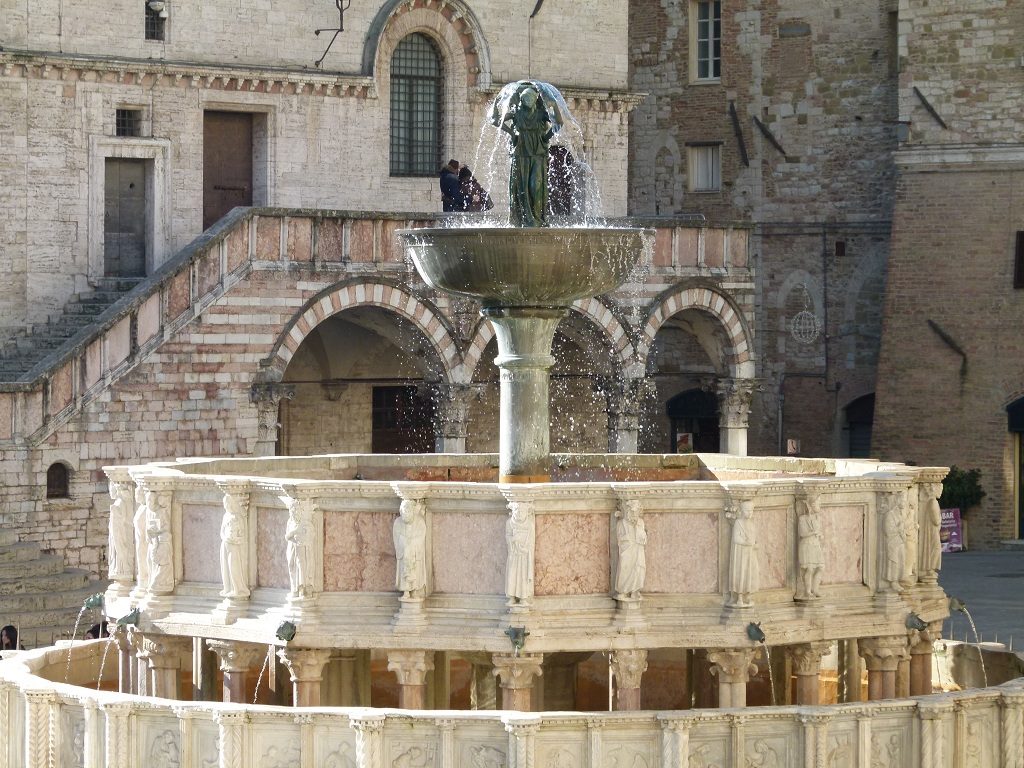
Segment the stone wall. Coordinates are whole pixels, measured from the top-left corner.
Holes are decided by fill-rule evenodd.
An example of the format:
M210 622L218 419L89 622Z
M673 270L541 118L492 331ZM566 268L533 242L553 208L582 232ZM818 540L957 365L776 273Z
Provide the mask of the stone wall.
M389 176L390 56L403 35L420 30L434 38L446 63L443 152L481 170L490 159L477 152L488 100L504 81L532 75L562 87L583 129L589 160L602 184L604 207L609 215L626 214L627 111L636 100L626 96L626 13L623 5L605 1L597 12L564 24L564 11L548 8L530 23L525 8L510 9L502 2L474 3L471 11L463 2L378 3L354 7L346 15L346 30L320 71L312 66L330 37L312 35L313 26L331 26L331 8L309 0L244 5L219 2L170 6L166 45L142 40L143 2L85 3L69 8L50 0L0 13L0 194L0 270L9 277L1 291L0 340L56 314L75 293L85 291L103 276L104 158L131 157L147 160L151 182L148 274L202 232L203 168L203 114L207 110L248 112L255 116L253 204L359 210L439 210L437 179ZM121 107L142 111L140 138L115 137L115 111ZM607 55L585 68L578 68L571 43L580 40ZM520 59L528 36L532 63ZM363 67L364 48L371 64ZM273 27L274 34L253 34Z
M897 107L895 4L858 2L835 7L815 2L723 3L721 81L690 82L690 3L641 0L630 4L631 83L636 90L651 94L631 115L629 201L632 210L650 214L701 213L713 220L748 219L756 224L753 251L758 261L758 354L762 391L755 397L750 439L752 452L775 453L785 449L785 439L799 439L803 455L847 455L843 409L853 400L873 391L881 311L881 294L889 245ZM688 144L720 141L721 192L689 192Z
M970 546L987 547L1021 536L1016 506L1020 485L1014 433L1008 432L1006 406L1021 396L1024 371L1018 329L1024 319L1021 291L1014 288L1015 237L1024 229L1024 207L1020 193L1024 179L1024 109L1018 96L1024 83L1018 40L1024 20L1024 7L1014 3L969 2L938 6L917 0L905 0L900 7L900 118L910 124L907 140L896 155L900 173L896 188L893 251L887 289L880 360L876 432L882 456L925 463L938 460L981 469L985 499L968 517ZM939 117L929 113L925 100Z

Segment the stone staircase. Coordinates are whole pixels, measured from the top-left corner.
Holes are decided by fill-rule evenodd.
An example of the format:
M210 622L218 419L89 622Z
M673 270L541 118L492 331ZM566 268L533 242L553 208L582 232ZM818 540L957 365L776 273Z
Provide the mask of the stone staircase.
M25 332L7 341L0 350L0 381L12 381L25 380L27 374L40 363L63 346L72 338L95 321L96 317L139 283L142 279L106 278L99 282L94 290L76 295L64 308L61 314L51 317L49 322L32 327Z
M80 569L66 569L61 556L42 553L37 543L19 542L13 530L0 530L0 625L14 625L19 631L19 640L26 649L49 644L55 639L66 635L70 636L83 603L88 596L104 589L104 582L90 581L88 572ZM79 627L79 637L99 618L91 611L83 620L84 627Z

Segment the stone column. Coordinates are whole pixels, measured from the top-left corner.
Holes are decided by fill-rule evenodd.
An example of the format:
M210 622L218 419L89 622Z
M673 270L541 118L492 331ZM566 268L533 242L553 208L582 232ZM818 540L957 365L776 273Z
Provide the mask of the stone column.
M753 648L714 649L708 652L708 659L711 664L711 673L718 676L719 708L746 707L746 685L750 674L757 672L753 659L759 649Z
M390 650L388 654L388 670L395 672L400 687L399 692L399 707L405 709L422 709L426 708L427 673L434 669L433 652L424 650Z
M749 414L752 396L757 383L751 379L737 379L728 378L719 380L717 386L720 414L720 452L729 454L743 456L747 456L747 432L749 421Z
M480 385L444 382L435 386L435 400L437 405L436 418L436 452L441 453L465 453L469 409L472 402L479 400L482 392Z
M538 717L526 717L519 715L507 715L502 717L505 729L509 735L507 768L532 768L535 764L535 740L542 720Z
M368 690L369 651L361 649L335 649L324 673L325 680L330 690L330 699L321 701L324 706L344 706L349 707L370 705L368 693L364 694L363 685L364 679Z
M644 404L653 391L653 384L647 378L626 378L624 379L604 379L598 383L598 387L605 396L608 416L609 452L616 453L638 453L638 443Z
M641 706L641 678L647 667L647 651L638 649L613 651L611 659L611 665L616 687L616 710L625 711L639 710Z
M144 636L137 626L129 626L128 631L128 642L132 650L131 662L133 666L133 693L142 696L148 696L151 691L149 669L147 660L140 658Z
M862 668L862 661L857 652L857 640L851 639L839 641L839 676L840 688L839 695L840 703L858 702L862 700L862 688L861 684Z
M800 705L818 705L820 697L820 684L819 677L821 660L830 651L830 643L821 641L790 646L790 654L796 679L796 695L795 704Z
M277 655L288 669L293 688L293 705L297 707L311 707L320 706L320 691L323 669L331 655L331 649L305 649L286 647L278 650Z
M361 768L383 768L382 742L382 731L386 717L381 714L371 714L372 711L354 713L350 717L350 725L356 732L356 767Z
M690 652L690 668L691 706L700 709L717 707L717 690L711 669L712 665L708 657L708 651L704 649L695 649Z
M890 699L896 697L896 674L900 660L908 655L906 638L902 636L890 637L866 638L858 639L858 652L865 662L868 672L868 699L872 701L882 699Z
M249 670L261 662L267 650L265 646L235 641L207 640L207 646L219 656L220 668L223 674L223 701L227 703L246 703L246 676Z
M192 652L193 658L192 667L193 671L192 696L192 701L216 701L215 692L217 656L207 645L203 638L193 638L193 645Z
M48 768L53 764L50 760L56 749L53 711L57 702L56 695L53 691L28 689L24 691L25 709L24 719L25 741L25 768Z
M472 676L470 694L470 710L490 710L497 709L497 691L496 678L489 654L467 654L466 658L472 663Z
M1019 691L1004 690L1001 695L1000 701L1001 709L1001 725L1002 765L1008 768L1024 768L1024 692Z
M180 672L182 655L189 651L190 641L185 637L149 635L144 638L138 657L148 662L150 681L152 685L149 694L160 698L180 699Z
M104 765L108 768L128 768L132 762L132 757L130 747L130 729L129 718L135 705L130 703L122 702L101 704L105 720L105 758Z
M953 711L953 705L948 702L929 702L923 701L918 704L917 712L921 722L920 726L921 766L941 766L946 764L944 755L943 720L944 716Z
M217 743L220 754L219 766L241 766L245 764L245 726L248 719L248 714L244 712L230 711L218 711L213 715L218 727Z
M134 659L134 648L126 626L113 624L109 628L109 632L118 649L118 693L134 693L133 683Z
M292 400L295 395L295 386L271 382L253 384L250 390L250 402L257 406L258 427L257 441L253 454L257 456L276 456L278 438L280 426L279 419L279 404L282 399Z
M657 715L662 724L661 745L661 768L689 768L689 750L690 730L696 720L691 716L678 719L662 719L664 715Z
M499 351L494 363L500 368L499 467L499 481L505 483L547 482L550 478L549 371L554 362L551 349L554 332L568 309L539 308L494 308L483 308L482 312L493 324Z
M523 654L519 656L500 654L493 654L494 674L498 677L502 690L502 709L531 712L531 696L535 678L542 674L543 654Z
M910 656L909 673L909 696L929 695L932 693L933 648L934 639L941 636L942 622L934 622L924 631L911 633L909 649Z

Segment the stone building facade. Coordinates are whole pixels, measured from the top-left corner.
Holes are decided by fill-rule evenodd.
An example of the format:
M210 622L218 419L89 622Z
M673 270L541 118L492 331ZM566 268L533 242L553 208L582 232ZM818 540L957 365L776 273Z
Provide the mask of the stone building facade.
M751 423L752 452L783 453L794 439L803 455L868 455L883 284L890 241L894 150L897 146L895 34L896 3L845 3L840 6L800 0L766 3L639 0L630 4L630 82L635 89L650 94L631 116L629 206L634 213L670 216L682 212L703 214L711 220L746 220L754 223L753 253L758 265L757 349L761 379ZM701 18L719 19L720 28L705 26ZM698 368L687 371L693 381L704 373ZM716 36L721 56L713 55Z
M981 469L982 504L967 515L970 545L996 547L1003 540L1023 538L1021 507L1021 412L1024 408L1024 358L1020 330L1024 314L1024 105L1019 96L1024 88L1023 7L1018 3L966 2L940 5L907 0L900 5L899 119L910 130L894 156L899 171L895 192L893 239L880 354L876 436L879 453L923 463L936 462Z

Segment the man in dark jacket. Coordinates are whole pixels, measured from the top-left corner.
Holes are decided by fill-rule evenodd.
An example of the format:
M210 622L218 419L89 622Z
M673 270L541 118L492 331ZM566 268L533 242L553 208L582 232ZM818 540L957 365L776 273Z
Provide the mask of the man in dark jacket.
M450 159L440 172L440 187L442 199L442 208L444 212L462 211L465 207L458 174L460 169L460 163L454 159Z

